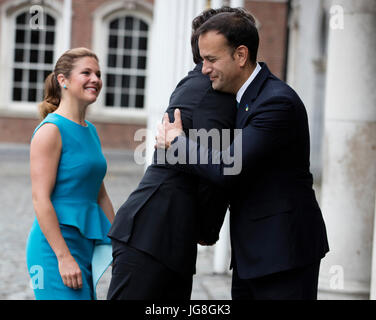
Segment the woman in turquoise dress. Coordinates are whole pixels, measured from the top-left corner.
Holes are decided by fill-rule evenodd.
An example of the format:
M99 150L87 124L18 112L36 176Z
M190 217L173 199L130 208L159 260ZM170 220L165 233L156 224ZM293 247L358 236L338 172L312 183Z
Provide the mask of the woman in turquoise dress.
M103 182L107 167L106 161L102 153L95 125L84 119L88 105L96 101L102 87L102 83L97 55L85 48L77 48L66 51L58 60L53 73L48 76L45 82L45 98L39 107L43 120L34 131L30 148L30 168L32 187L32 196L36 217L29 234L26 250L27 265L36 299L41 300L79 299L90 300L96 298L93 272L98 273L92 262L97 248L101 245L109 244L108 232L114 217L114 211ZM108 266L111 261L103 261L96 256L96 261Z

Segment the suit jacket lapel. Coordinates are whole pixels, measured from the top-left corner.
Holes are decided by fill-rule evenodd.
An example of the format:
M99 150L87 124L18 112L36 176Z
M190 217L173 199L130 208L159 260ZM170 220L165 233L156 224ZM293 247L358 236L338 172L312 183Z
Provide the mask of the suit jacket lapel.
M262 62L259 62L261 69L260 71L245 91L241 99L238 110L237 115L236 128L242 128L247 120L248 116L251 114L252 108L252 104L259 94L263 85L267 79L271 74L271 73L266 64Z

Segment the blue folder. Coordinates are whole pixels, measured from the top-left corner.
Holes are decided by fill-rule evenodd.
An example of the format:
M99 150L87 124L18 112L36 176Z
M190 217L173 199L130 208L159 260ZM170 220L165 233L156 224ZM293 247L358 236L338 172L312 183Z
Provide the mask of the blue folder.
M96 291L96 289L98 282L104 273L111 264L113 259L112 256L112 245L108 243L101 243L95 245L92 260L92 277L93 281L94 299L97 300Z

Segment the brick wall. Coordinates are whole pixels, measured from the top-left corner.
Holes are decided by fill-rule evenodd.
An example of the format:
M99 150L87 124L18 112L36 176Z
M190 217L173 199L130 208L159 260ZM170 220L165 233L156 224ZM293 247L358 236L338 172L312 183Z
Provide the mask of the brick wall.
M108 123L94 122L98 132L103 148L111 148L128 149L133 150L138 145L143 142L138 142L134 141L134 136L135 132L139 129L146 128L142 125L128 124L122 124Z
M245 2L245 8L254 15L260 24L259 32L260 40L258 55L258 61L266 62L271 72L283 80L284 74L286 42L287 30L287 2L253 1L249 0Z
M103 4L107 2L111 2L111 0L80 0L78 1L72 1L72 10L73 14L72 19L72 36L71 40L72 44L72 48L77 47L83 47L92 48L92 30L93 26L92 21L92 13L99 7Z
M73 14L72 21L72 47L82 47L92 48L92 31L93 27L92 14L96 9L104 4L112 2L111 0L80 0L78 1L72 1L72 10ZM144 0L144 1L152 4L155 2L152 0Z
M97 122L93 121L93 122L97 129L103 148L122 149L135 149L141 142L134 142L134 135L137 130L146 127L142 125L107 123ZM0 143L30 143L33 132L40 121L38 119L22 118L18 118L2 116L0 119Z
M0 142L15 143L29 143L33 132L35 128L38 124L40 120L34 119L29 119L5 117L0 117Z

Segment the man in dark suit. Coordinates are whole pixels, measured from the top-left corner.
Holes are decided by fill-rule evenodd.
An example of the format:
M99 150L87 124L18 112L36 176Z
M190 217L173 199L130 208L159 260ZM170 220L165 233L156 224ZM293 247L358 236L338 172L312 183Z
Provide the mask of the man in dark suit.
M195 272L197 249L197 242L208 245L216 242L228 205L229 197L222 188L213 186L209 181L201 181L197 178L166 166L158 164L157 153L154 153L154 164L148 167L139 185L117 212L111 229L108 235L113 241L113 265L112 276L107 299L190 299L192 287L192 277ZM198 38L193 34L191 41L194 60L197 65L177 86L171 96L167 112L172 117L175 108L180 108L183 127L187 134L189 129L221 129L234 127L236 114L236 101L234 95L214 91L208 76L201 74L202 65L198 47ZM211 16L224 11L244 11L228 8L207 10L193 20L192 26L194 31Z
M316 299L320 261L329 249L324 221L312 188L313 180L309 168L309 131L305 107L293 89L272 74L265 63L256 63L259 38L254 22L236 13L221 13L211 18L198 29L200 55L203 59L202 72L210 77L214 89L235 94L238 104L236 127L243 130L235 138L228 151L221 153L206 147L181 135L178 109L173 124L165 117L157 138L157 147L166 148L172 145L174 154L183 150L188 155L194 151L198 154L204 150L208 155L207 163L192 164L186 159L187 164L176 164L179 169L210 179L214 183L227 187L230 194L230 228L233 272L232 293L233 299ZM230 165L223 163L227 152L241 159L242 169L239 175L225 174Z

